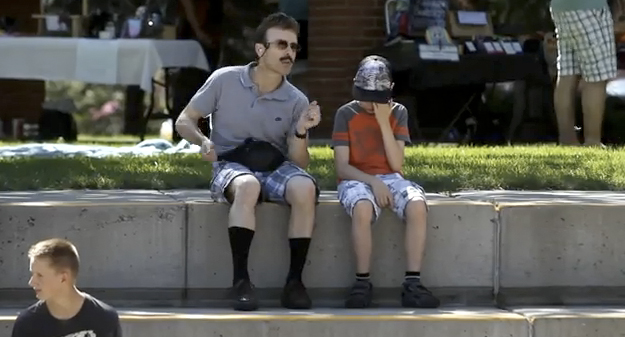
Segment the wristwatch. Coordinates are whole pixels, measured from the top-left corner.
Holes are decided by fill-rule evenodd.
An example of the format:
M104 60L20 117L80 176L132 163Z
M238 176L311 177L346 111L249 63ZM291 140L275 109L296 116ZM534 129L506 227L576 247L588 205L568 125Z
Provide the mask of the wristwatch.
M307 137L307 132L303 133L304 134L299 134L297 130L295 132L295 136L298 138L302 139L306 139Z

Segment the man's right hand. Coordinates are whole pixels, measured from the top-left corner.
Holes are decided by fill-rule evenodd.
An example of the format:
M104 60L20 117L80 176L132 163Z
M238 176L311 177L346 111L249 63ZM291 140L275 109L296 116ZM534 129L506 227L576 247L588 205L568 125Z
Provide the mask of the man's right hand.
M384 208L385 207L393 207L394 199L393 201L393 196L390 190L386 184L380 179L375 179L371 185L372 190L374 194L376 201L380 207Z
M208 162L213 162L217 161L217 157L216 152L214 148L214 144L212 142L209 138L205 138L203 139L200 151L203 160L210 161Z

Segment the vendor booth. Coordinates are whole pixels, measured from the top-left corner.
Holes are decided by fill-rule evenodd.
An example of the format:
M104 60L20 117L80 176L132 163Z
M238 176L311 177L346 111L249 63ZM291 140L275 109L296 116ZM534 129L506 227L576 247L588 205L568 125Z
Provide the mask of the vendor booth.
M396 97L411 109L411 133L415 141L475 143L500 143L514 140L515 132L529 110L540 110L536 113L541 116L550 114L545 100L529 99L533 94L550 89L553 78L550 74L542 36L532 39L526 36L496 35L489 12L476 10L462 3L451 3L447 0L388 0L385 7L387 43L367 53L385 56L392 65L396 84ZM505 90L513 105L507 109L495 109L488 104L492 94L503 87L498 83L506 83Z

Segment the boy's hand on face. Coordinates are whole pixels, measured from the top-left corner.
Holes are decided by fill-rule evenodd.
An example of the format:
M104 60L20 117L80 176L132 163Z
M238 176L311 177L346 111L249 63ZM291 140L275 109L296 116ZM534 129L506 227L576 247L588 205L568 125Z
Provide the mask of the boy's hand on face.
M388 122L392 111L392 102L390 101L387 103L373 103L373 105L374 113L378 122L383 121L384 121Z

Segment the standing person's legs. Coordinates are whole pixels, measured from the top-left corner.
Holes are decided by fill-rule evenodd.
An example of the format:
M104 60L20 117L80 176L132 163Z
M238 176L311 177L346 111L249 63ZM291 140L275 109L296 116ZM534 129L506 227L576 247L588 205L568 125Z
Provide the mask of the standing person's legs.
M552 13L552 18L556 28L558 56L557 57L557 79L554 94L554 108L556 115L558 127L559 140L559 144L564 145L580 145L575 130L575 98L581 72L575 51L575 38L572 29L575 24L576 16L571 12Z
M257 310L258 304L248 272L248 258L251 245L255 232L255 208L261 192L261 185L259 181L250 170L240 164L229 162L218 162L213 164L213 179L211 183L211 192L224 197L231 205L228 222L228 231L231 249L233 266L233 276L232 303L234 310L248 311Z
M315 221L315 210L319 192L315 179L305 171L294 164L287 161L263 180L262 187L264 198L270 201L287 204L291 208L288 233L290 252L290 266L281 300L282 306L291 309L308 309L313 305L302 280L302 274L307 258Z
M579 11L577 42L576 48L579 58L583 82L582 91L582 105L584 120L584 145L594 146L601 145L603 118L605 110L606 94L606 87L607 81L616 77L617 73L617 63L613 22L610 10L606 8L597 10Z

